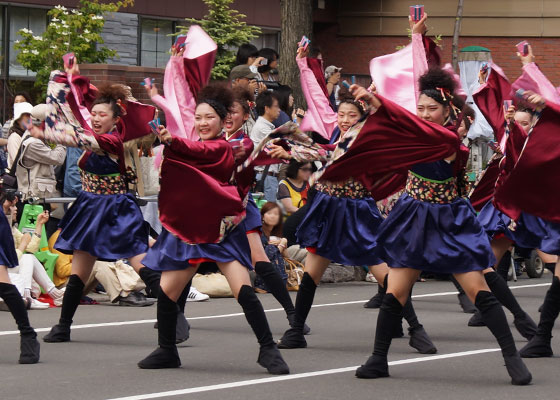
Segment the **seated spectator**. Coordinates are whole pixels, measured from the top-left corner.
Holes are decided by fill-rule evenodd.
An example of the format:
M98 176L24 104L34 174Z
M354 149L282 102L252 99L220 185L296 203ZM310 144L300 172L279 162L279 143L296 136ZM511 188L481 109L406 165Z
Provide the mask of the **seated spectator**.
M34 255L39 249L39 245L44 224L48 221L49 217L48 212L44 212L37 217L37 221L35 229L32 235L20 232L16 226L12 226L12 233L19 262L19 266L12 268L8 271L11 281L18 289L28 308L33 309L49 309L49 304L41 302L37 300L41 293L41 287L49 294L54 301L55 305L61 305L64 293L63 289L59 291L50 279L43 266ZM17 220L17 209L16 204L18 197L12 200L4 198L2 204L5 214L11 216L11 220ZM35 281L37 285L32 285Z
M263 64L262 60L257 68L258 72L258 79L262 81L267 81L274 82L278 79L276 79L273 71L277 70L278 64L279 55L276 50L269 48L264 48L259 51L258 55L267 61Z
M146 288L144 283L132 267L120 261L113 263L96 261L89 279L84 286L84 296L96 287L97 282L101 283L112 303L117 303L121 306L137 306L139 307L151 305L156 301L152 299L149 299L140 291ZM58 230L49 238L48 245L51 252L59 255L55 267L53 278L55 284L60 285L65 284L71 274L72 255L63 254L54 249L54 244L58 237L60 231Z
M286 179L281 181L278 186L278 193L277 198L281 203L285 211L288 216L295 212L300 208L306 204L308 195L309 187L310 187L308 181L314 169L313 163L309 162L301 163L291 159L286 172Z
M270 261L277 269L284 280L287 281L287 275L285 269L285 265L283 257L283 253L287 247L287 240L281 237L282 233L282 222L283 220L282 211L278 204L273 202L267 202L262 206L261 211L262 222L261 237L262 243L266 254ZM264 283L257 274L255 281L255 287L257 292L268 291Z
M256 100L256 108L259 116L249 135L256 147L269 134L276 128L272 122L278 118L280 111L278 99L277 95L273 92L266 91L258 96ZM265 174L264 185L264 193L266 200L272 202L276 201L278 186L278 181L277 177L279 169L279 164L274 164L264 167L260 166L255 168L257 173L256 180L259 181Z

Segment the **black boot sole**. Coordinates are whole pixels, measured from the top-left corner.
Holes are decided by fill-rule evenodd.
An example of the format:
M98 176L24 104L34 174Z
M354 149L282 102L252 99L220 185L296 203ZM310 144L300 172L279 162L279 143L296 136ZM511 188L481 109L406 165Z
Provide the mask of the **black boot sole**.
M379 360L373 360L375 356L370 356L365 364L359 367L355 372L355 376L360 379L374 379L388 377L390 376L388 370L388 365L386 361L382 362Z

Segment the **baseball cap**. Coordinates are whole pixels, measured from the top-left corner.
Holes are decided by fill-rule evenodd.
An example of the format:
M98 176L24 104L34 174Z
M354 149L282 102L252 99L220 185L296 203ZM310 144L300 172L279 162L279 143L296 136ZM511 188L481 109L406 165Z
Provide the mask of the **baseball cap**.
M325 70L325 78L327 79L335 73L339 72L343 69L342 68L331 65L332 66L328 66Z
M256 73L252 72L249 66L245 65L238 65L233 68L230 72L230 80L233 80L241 78L254 79L255 79L259 76Z

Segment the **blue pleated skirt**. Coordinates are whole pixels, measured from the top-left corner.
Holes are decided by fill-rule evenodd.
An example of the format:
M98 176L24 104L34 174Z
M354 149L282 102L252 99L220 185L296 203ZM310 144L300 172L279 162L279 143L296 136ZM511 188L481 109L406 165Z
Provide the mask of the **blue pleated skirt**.
M306 214L299 226L296 233L298 243L303 247L310 247L315 249L315 253L337 263L354 266L368 266L383 263L375 253L377 230L383 220L373 198L357 199L331 196L319 191L313 196Z
M12 233L11 228L1 206L0 206L0 264L8 268L12 268L18 266L18 260Z
M479 221L491 239L497 234L501 233L521 247L532 249L541 247L542 238L546 236L547 232L544 221L537 217L528 214L522 213L520 218L515 225L515 229L510 231L509 227L511 222L511 218L495 208L491 201L483 207L478 216Z
M245 231L242 224L226 235L222 242L218 243L192 244L187 244L182 241L164 228L161 233L156 242L149 250L142 262L147 267L153 270L161 271L174 270L182 270L194 265L189 262L203 259L218 262L224 262L238 261L248 269L252 269L251 256L250 248Z
M419 201L414 199L405 193L400 198L389 215L383 222L378 230L377 241L377 250L379 257L385 261L391 268L411 268L429 272L446 274L479 271L493 266L496 261L490 246L489 238L478 220L474 210L468 201L459 198L450 203L444 204L437 204Z
M560 255L560 224L547 221L541 220L544 224L546 233L544 237L542 238L540 250L546 253L556 255Z
M248 200L246 208L246 217L243 222L244 229L246 232L253 231L260 231L262 224L262 218L259 210L251 194L249 194Z
M76 250L87 252L103 261L113 261L127 258L144 253L148 250L148 232L140 209L135 201L133 196L129 194L103 195L82 191L72 206L65 214L59 225L62 230L54 247L62 253L70 254Z

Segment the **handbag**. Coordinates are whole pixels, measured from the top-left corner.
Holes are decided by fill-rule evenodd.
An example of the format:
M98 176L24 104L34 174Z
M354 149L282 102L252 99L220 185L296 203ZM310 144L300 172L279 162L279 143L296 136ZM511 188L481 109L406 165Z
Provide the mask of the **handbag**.
M234 297L230 287L225 276L220 273L213 273L205 275L199 274L195 274L192 281L192 286L197 288L197 290L208 295L213 298L218 297Z
M268 170L269 172L270 165L267 165L264 169L262 173L261 178L256 184L254 188L254 192L260 193L264 193L264 188L265 180L268 175Z
M23 148L24 140L21 141L18 151L14 160L11 167L8 172L1 175L0 178L0 187L4 190L8 189L17 190L18 186L16 174L17 165L21 156Z
M304 274L305 266L301 263L295 260L284 257L284 263L286 268L286 272L288 276L287 283L287 291L298 291Z
M156 168L154 164L154 155L151 149L146 152L147 156L143 156L144 152L141 147L140 151L142 155L139 158L140 167L142 179L144 187L144 193L146 196L151 195L155 195L159 193L160 184L159 181L159 172Z

